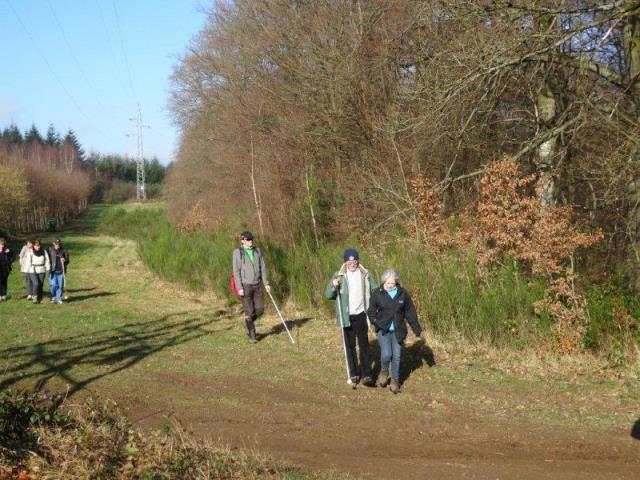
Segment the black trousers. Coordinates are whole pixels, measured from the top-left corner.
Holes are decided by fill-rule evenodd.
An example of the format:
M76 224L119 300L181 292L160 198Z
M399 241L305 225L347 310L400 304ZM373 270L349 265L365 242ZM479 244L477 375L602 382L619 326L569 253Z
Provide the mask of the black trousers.
M0 296L5 296L7 295L8 273L0 273Z
M242 297L242 301L244 309L245 320L250 321L254 321L264 313L264 307L263 286L261 281L258 285L243 285L244 292L244 296Z
M368 336L368 328L366 314L367 313L363 312L359 314L349 316L350 326L344 328L344 336L347 354L347 359L350 375L351 377L358 376L362 378L371 376L371 366ZM358 345L359 357L359 369L357 364L356 341Z

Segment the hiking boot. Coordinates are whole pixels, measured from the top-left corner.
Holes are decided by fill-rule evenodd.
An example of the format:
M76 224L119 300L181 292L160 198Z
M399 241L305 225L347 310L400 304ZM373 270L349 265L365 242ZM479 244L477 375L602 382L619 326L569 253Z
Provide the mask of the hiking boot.
M391 392L395 394L400 393L400 384L398 379L391 379L390 388Z
M53 297L50 298L50 303L55 303L55 298Z
M245 320L247 321L245 321L248 333L249 341L250 343L255 344L258 342L257 336L256 335L255 326L253 321Z
M388 369L384 370L381 370L376 383L378 387L383 388L388 384L389 380L389 373Z
M26 299L29 301L33 300L32 299L32 296L31 295L27 295Z
M348 382L352 389L356 389L359 378L354 376L353 378L352 376Z
M369 387L374 387L375 385L374 381L373 380L370 376L365 376L362 380L362 385Z

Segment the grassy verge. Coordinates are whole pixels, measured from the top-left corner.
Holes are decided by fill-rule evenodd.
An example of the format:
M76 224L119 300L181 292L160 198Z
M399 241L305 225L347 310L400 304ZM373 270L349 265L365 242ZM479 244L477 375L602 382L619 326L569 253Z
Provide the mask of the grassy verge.
M551 321L545 313L535 315L533 305L544 297L545 284L542 280L526 278L512 265L505 265L483 278L476 273L474 258L455 256L435 256L417 245L396 243L373 249L354 240L340 244L322 244L318 250L304 240L293 246L285 246L273 240L257 239L265 254L279 300L291 299L295 304L329 312L330 304L323 299L324 287L332 272L341 264L344 247L351 246L360 249L362 263L372 270L377 278L384 268L395 267L401 274L403 283L412 293L424 322L438 335L460 336L469 341L485 343L493 346L515 348L538 347L552 336ZM107 209L101 217L100 230L112 235L137 240L140 258L149 268L163 278L183 285L196 292L211 291L232 301L227 288L232 250L237 247L237 240L229 231L181 234L165 219L163 206L156 204L143 207L130 206ZM640 340L640 329L635 328L634 320L640 312L640 304L621 291L592 286L589 296L590 328L585 340L592 351L603 350L613 362L623 363L630 348ZM626 325L621 325L618 317L626 312Z

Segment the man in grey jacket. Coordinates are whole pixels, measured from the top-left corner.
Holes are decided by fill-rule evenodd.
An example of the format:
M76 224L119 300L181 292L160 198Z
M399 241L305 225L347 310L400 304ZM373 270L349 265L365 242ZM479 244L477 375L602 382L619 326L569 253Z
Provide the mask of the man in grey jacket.
M264 300L262 286L270 293L271 289L268 281L267 272L261 251L253 245L253 236L251 232L245 231L240 235L241 247L234 250L232 259L234 276L238 293L242 299L245 321L250 343L257 343L255 320L264 313Z

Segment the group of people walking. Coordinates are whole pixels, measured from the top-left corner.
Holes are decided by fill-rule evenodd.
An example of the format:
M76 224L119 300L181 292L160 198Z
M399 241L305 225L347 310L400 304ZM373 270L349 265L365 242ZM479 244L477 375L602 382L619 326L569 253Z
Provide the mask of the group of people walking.
M69 261L69 255L63 248L60 240L56 239L49 248L45 248L39 238L26 241L19 254L20 270L24 277L26 289L26 299L35 303L41 303L44 295L45 279L48 275L50 299L51 303L63 304L65 276ZM0 301L7 301L7 292L8 278L12 270L13 254L8 247L4 238L0 238Z
M401 348L408 334L407 321L416 336L422 338L422 331L415 307L408 292L400 286L398 272L394 269L387 269L381 274L381 287L370 272L360 264L357 250L350 248L345 250L341 267L332 276L325 289L325 298L335 301L337 325L341 330L349 382L353 389L358 383L370 387L389 387L394 394L400 392L400 370ZM240 247L234 250L232 258L234 281L242 301L248 338L251 343L257 343L255 322L264 312L263 286L270 293L270 286L263 257L260 251L253 243L253 235L248 230L240 235ZM372 373L368 333L370 327L375 331L380 349L380 374L375 382Z

